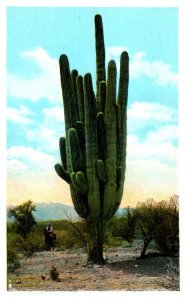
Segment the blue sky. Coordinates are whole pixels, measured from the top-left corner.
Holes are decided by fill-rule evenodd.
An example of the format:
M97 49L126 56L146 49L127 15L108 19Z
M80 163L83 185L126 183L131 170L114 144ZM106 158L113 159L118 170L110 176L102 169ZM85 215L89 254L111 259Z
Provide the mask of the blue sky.
M62 101L59 78L58 58L63 53L67 54L69 58L71 69L77 68L80 74L91 72L95 78L94 15L100 13L103 19L107 62L114 58L118 66L120 52L124 50L128 51L130 59L130 77L128 111L128 128L127 167L125 189L122 206L133 205L152 197L156 200L167 199L177 192L177 162L178 140L178 8L79 8L51 8L8 7L7 12L7 79L8 83L7 96L7 127L8 189L8 203L18 203L31 198L35 202L56 201L71 204L68 186L59 179L52 166L59 161L58 139L64 132L64 121Z

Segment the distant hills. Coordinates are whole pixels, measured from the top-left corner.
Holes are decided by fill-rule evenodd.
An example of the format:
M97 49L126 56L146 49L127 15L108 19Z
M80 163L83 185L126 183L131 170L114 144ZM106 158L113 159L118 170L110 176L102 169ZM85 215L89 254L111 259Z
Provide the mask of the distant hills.
M79 218L79 217L75 210L72 206L60 203L55 203L52 202L48 203L36 203L36 211L33 213L36 220L37 221L56 220L64 219L68 219L73 220Z
M36 211L33 212L34 218L35 216L36 221L46 221L67 219L71 220L75 220L79 218L79 217L75 210L72 206L61 203L49 202L51 203L36 203ZM124 209L120 208L117 213L117 215L121 215ZM8 218L8 221L10 221L13 219ZM10 207L13 208L13 206ZM8 209L10 208L9 206Z
M75 220L79 218L79 217L75 210L72 206L61 203L49 202L51 203L35 203L36 207L36 211L33 212L34 218L35 216L36 221L41 221L60 220L64 219ZM7 207L7 210L15 207L12 205ZM12 218L7 217L7 221L12 221Z

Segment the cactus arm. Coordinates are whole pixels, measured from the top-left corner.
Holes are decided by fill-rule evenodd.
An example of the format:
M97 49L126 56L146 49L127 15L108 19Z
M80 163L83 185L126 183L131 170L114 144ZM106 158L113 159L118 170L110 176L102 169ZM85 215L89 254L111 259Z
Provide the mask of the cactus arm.
M113 211L115 206L116 194L116 66L114 61L110 61L108 67L108 76L106 96L105 117L107 148L106 155L105 159L106 171L108 179L108 183L105 187L104 194L104 211L103 215L105 219L106 218L111 215Z
M73 71L72 69L71 76L72 85L73 95L73 117L75 121L79 120L80 119L79 114L78 96L77 91L77 87L76 82L78 75L78 71L74 69Z
M102 185L106 183L107 183L107 176L106 172L105 163L104 164L103 160L99 160L101 159L97 160L96 169L97 170L97 174L98 178Z
M88 204L91 216L94 218L98 217L100 214L100 210L99 187L99 183L96 174L96 162L98 158L97 135L97 128L96 109L96 105L95 96L93 91L91 75L87 73L84 78L84 88L85 96L84 94L85 108L85 128L86 150L86 162L87 176L89 187L88 200Z
M67 162L66 147L66 141L65 137L61 137L59 141L59 146L61 159L62 165L65 170L67 170Z
M70 153L71 167L74 172L76 172L82 170L82 158L80 145L79 140L76 129L72 128L70 128L68 132L68 136L69 144Z
M105 160L105 154L107 150L106 150L107 145L106 140L106 130L105 125L104 116L102 112L99 112L97 116L97 133L98 149L98 158L104 160Z
M60 69L60 73L62 92L64 108L65 125L66 137L66 144L67 164L67 168L68 172L71 172L70 153L68 139L68 130L75 127L75 124L76 120L74 119L73 108L73 102L74 104L73 95L72 79L71 77L69 63L68 58L65 54L61 55L59 61Z
M76 174L76 179L77 183L80 187L82 192L85 194L87 194L89 190L88 185L88 183L85 175L84 172L80 171L79 170Z
M86 173L86 156L85 139L85 130L84 125L81 121L77 121L76 124L76 129L79 141L80 148L81 152L81 170Z
M61 83L63 98L64 108L65 124L66 132L68 132L68 129L73 128L75 127L75 123L76 121L74 117L74 113L73 108L74 107L73 90L71 76L70 72L69 63L67 56L63 54L64 55L61 55L59 60L60 68L60 73Z
M66 171L65 170L60 164L56 164L55 167L56 172L58 175L60 177L69 184L71 183L71 179L69 173Z
M120 78L119 85L118 100L117 102L120 108L120 112L118 116L118 145L118 160L119 160L118 164L119 166L122 162L124 166L124 164L126 156L126 145L127 125L127 107L128 93L129 73L129 60L128 53L124 51L121 55L120 62Z
M87 202L87 195L83 195L77 191L76 187L72 184L71 183L70 188L71 194L74 207L79 216L83 218L86 218L88 215L89 214Z
M76 80L77 90L78 103L79 113L79 117L80 121L84 124L84 96L83 81L83 77L81 76L77 76Z
M121 168L120 172L121 174L120 176L121 178L117 186L116 209L119 207L121 200L123 192L123 184L125 177L126 161L127 135L127 105L128 95L129 73L129 60L128 53L124 51L121 55L120 62L120 78L119 85L117 112L117 164L118 168Z
M105 65L105 52L104 39L103 28L102 19L100 15L96 15L95 18L95 32L96 50L96 67L97 79L96 83L97 87L97 91L96 96L98 102L99 100L99 85L101 81L105 81L106 80Z
M123 108L123 112L126 110L128 97L128 92L129 74L129 57L127 52L125 51L126 52L122 52L120 59L120 76L119 85L118 100L118 104Z

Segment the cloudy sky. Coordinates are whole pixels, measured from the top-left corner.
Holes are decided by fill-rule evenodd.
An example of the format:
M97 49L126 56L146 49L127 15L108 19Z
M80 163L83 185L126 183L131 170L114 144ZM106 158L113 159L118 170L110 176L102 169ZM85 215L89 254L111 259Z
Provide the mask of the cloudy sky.
M104 26L106 53L107 62L114 58L118 66L120 53L124 50L128 51L130 59L130 77L128 111L128 132L127 165L124 196L121 206L134 206L139 201L145 201L148 197L157 200L168 199L177 192L178 117L178 13L177 8L82 8L43 7L39 8L19 7L8 7L7 12L7 83L7 146L8 170L7 185L8 204L17 204L30 198L35 202L62 202L68 204L72 204L68 185L57 176L54 170L54 164L59 161L58 141L60 136L64 135L64 120L62 98L61 94L58 62L59 56L63 53L67 54L69 58L71 69L75 68L83 75L90 71L95 78L94 16L97 12L102 15Z

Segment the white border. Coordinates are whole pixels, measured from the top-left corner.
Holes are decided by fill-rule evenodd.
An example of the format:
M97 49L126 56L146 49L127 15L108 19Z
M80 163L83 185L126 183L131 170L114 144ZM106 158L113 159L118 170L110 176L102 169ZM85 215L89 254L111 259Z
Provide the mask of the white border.
M186 0L126 0L102 1L98 0L90 1L54 0L0 0L0 42L1 46L0 59L0 90L1 96L0 100L1 109L0 126L1 134L0 143L1 147L0 151L3 156L0 167L2 177L0 178L1 188L1 195L0 208L2 227L1 236L4 236L6 232L6 193L4 188L6 183L5 172L6 174L6 165L5 161L6 155L6 113L4 113L6 110L6 8L9 7L79 7L129 7L133 8L138 7L179 7L179 72L180 76L179 91L180 138L179 157L179 193L181 197L180 210L181 217L180 228L180 233L182 241L181 264L181 272L183 280L181 280L181 292L75 292L75 294L70 292L6 292L6 243L5 238L1 239L1 254L4 248L3 254L0 258L1 267L0 270L1 273L0 288L1 299L19 299L36 296L45 299L52 296L59 298L70 299L73 297L95 299L102 299L103 297L115 297L123 299L125 296L127 299L142 299L146 296L155 299L158 297L162 297L162 299L166 299L170 298L175 299L182 299L186 296L185 289L184 278L183 274L186 274L184 264L185 266L185 258L184 258L186 251L185 244L185 226L184 222L185 216L185 208L186 204L185 193L186 178L185 174L186 166L186 137L186 95L185 97L186 86L185 82L186 78L186 45L185 41L186 37L185 30L186 26L185 22L186 16Z
M45 7L56 7L54 6L68 7L75 6L73 7L79 6L86 7L112 7L110 6L117 7L115 6L122 7L177 7L179 6L178 2L184 1L182 0L179 1L175 0L110 0L106 1L92 0L86 0L88 1L82 0L0 0L0 2L5 3L6 6L21 6L26 7L24 6Z

